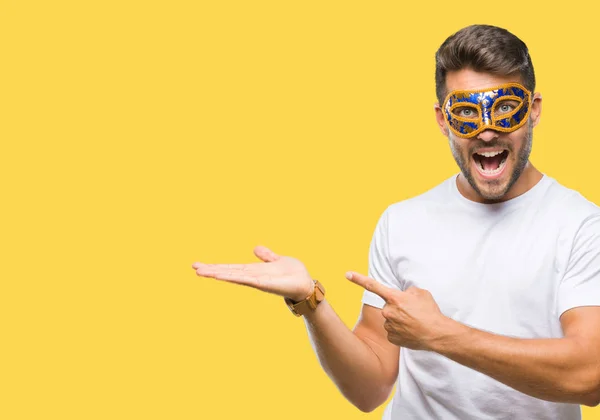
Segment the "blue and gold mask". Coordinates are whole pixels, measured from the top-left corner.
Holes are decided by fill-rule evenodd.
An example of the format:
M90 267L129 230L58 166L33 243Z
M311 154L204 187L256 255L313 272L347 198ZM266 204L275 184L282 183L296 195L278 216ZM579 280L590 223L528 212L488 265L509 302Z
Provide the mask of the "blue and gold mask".
M531 92L518 83L509 83L498 86L479 90L459 90L450 92L446 97L443 108L443 112L451 130L458 136L468 138L473 137L487 129L503 132L512 132L524 125L529 116L531 105Z

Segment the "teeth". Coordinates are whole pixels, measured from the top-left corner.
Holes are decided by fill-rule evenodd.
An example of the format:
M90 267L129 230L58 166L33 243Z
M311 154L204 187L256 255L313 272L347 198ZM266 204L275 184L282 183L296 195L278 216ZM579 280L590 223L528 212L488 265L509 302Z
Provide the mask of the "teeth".
M500 154L504 152L503 150L499 151L495 151L489 152L477 153L478 155L486 157L493 157Z

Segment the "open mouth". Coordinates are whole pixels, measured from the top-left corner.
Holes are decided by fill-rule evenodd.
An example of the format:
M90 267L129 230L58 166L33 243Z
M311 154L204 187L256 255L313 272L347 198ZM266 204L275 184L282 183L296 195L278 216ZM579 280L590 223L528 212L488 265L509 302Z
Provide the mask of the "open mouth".
M492 176L500 174L506 165L506 162L509 154L508 150L499 150L495 151L474 153L473 157L476 166L480 173L487 176Z

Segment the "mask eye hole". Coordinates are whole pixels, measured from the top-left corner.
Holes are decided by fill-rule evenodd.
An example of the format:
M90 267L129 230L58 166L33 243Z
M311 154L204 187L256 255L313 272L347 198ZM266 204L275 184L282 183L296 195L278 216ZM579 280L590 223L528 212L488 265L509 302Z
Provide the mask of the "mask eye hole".
M453 115L462 119L469 120L475 120L479 119L479 109L474 106L464 105L460 104L460 105L453 107L451 111Z
M495 104L494 111L494 117L501 117L506 114L509 114L517 109L521 103L517 101L513 100L504 100Z

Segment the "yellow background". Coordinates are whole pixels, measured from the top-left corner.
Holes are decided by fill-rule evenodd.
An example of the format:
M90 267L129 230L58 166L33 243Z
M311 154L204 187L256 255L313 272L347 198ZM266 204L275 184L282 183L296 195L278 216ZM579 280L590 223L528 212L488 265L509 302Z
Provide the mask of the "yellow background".
M555 9L549 2L475 2L238 1L1 1L0 50L1 300L0 419L336 419L381 418L383 407L364 415L344 399L319 366L308 341L303 322L291 315L280 297L194 275L192 262L230 263L257 262L251 251L258 243L303 260L313 277L323 280L331 304L350 328L356 322L362 291L343 277L347 269L366 273L368 247L376 221L387 205L427 190L458 171L446 142L434 123L434 52L447 36L472 22L505 26L529 44L543 98L543 117L535 131L532 161L541 170L599 204L598 157L598 10L590 3L569 2L569 9ZM600 419L600 408L584 410L584 419Z

